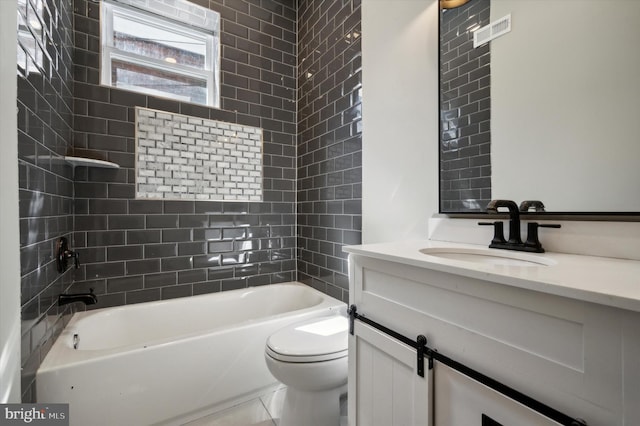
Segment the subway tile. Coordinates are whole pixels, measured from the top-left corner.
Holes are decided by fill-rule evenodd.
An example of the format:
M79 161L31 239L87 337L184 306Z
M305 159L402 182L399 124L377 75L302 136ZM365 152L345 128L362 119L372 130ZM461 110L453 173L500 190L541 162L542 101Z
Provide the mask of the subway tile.
M103 278L107 278L120 276L124 275L124 262L112 262L108 263L93 264L85 265L86 275L87 279Z
M213 228L209 229L193 229L193 241L211 241L220 240L222 236L222 230L217 228Z
M98 86L75 82L73 92L75 97L89 100L105 102L109 102L109 88L102 86Z
M122 231L93 231L86 233L86 243L87 247L105 246L116 245L121 245L125 244L125 233ZM77 225L76 226L76 230L78 230Z
M259 251L251 251L245 252L246 256L245 258L245 262L257 264L262 262L266 262L271 260L269 251L261 250Z
M201 255L193 256L193 267L197 269L198 268L213 268L221 266L221 262L222 256L219 254L210 254L208 255Z
M76 231L91 230L101 230L107 228L107 216L101 215L98 216L94 215L76 215L74 219L74 227Z
M247 287L247 279L245 278L229 278L231 279L226 279L222 280L222 291L226 291L245 288Z
M243 228L224 228L222 231L222 239L225 240L229 240L242 239L246 238L246 230ZM211 243L209 244L213 244L215 243Z
M233 246L233 241L220 241L218 242L209 242L207 246L207 249L208 253L218 253L229 252L233 250L234 244Z
M89 116L107 119L118 120L123 121L127 120L127 107L112 104L99 102L89 101L87 105L87 113Z
M107 260L110 261L133 260L143 258L143 245L129 245L127 246L112 246L107 248Z
M207 202L182 201L164 201L164 213L168 214L171 213L187 214L191 214L195 212L200 213L208 213L208 211L197 211L196 207Z
M128 200L129 212L131 214L144 214L163 213L163 202L159 200Z
M182 256L184 257L179 257L165 258L161 259L161 271L172 271L187 270L193 268L193 261L192 257L188 256Z
M269 275L253 275L255 276L251 276L247 277L247 284L249 287L254 286L258 286L271 284L271 276Z
M207 294L221 291L221 281L211 281L196 283L192 285L194 295Z
M80 260L84 264L91 263L106 262L105 249L101 247L97 248L85 248L84 249L80 248L75 250L78 255ZM118 258L113 260L119 260Z
M177 249L176 244L172 243L166 244L152 244L144 246L144 255L145 259L151 258L168 257L177 255Z
M107 198L107 184L103 183L83 182L74 182L75 197L86 198Z
M204 118L209 118L209 108L203 106L187 103L180 103L180 114Z
M193 295L193 290L191 285L174 285L170 286L161 288L161 299L163 300L182 297L188 297Z
M140 275L158 272L160 272L160 259L146 259L144 260L134 260L126 262L126 275Z
M130 230L126 232L126 240L127 244L137 244L160 243L161 241L161 230Z
M152 274L148 274L144 276L144 288L150 288L161 287L169 285L176 285L177 276L175 272L164 272L162 273Z
M126 292L119 292L121 293L116 293L104 295L99 298L98 304L91 306L87 308L88 310L119 306L126 304Z
M107 197L112 199L115 198L122 198L129 199L135 197L135 186L128 184L119 184L115 183L113 184L107 184L107 190L108 194ZM128 210L132 213L137 213L130 210Z
M143 229L145 221L145 216L141 215L110 215L108 219L109 223L109 229Z
M127 214L127 200L100 199L89 199L89 213L94 215L97 214L105 214L109 215L116 214ZM110 219L114 217L112 215ZM110 224L111 226L111 219Z
M129 304L143 303L146 302L157 301L161 299L160 288L151 288L153 289L138 290L134 291L130 291L126 293L126 303Z
M179 215L147 215L146 218L146 229L161 228L178 228Z
M207 280L207 269L195 269L193 270L184 270L178 271L178 284L202 282Z
M235 225L235 217L232 215L209 215L209 227L230 227Z
M179 227L184 228L204 228L209 226L209 216L205 215L180 215L179 220Z
M192 241L192 229L166 229L162 231L162 242L177 242Z
M180 109L180 103L174 100L170 99L160 98L149 95L147 104L148 108L153 109L170 112L178 113Z
M130 137L134 137L135 133L135 127L133 123L126 122L122 121L109 120L107 122L109 135L110 134L118 136Z
M130 277L123 277L113 278L107 279L107 293L116 293L142 289L143 287L143 280L141 276L132 276Z
M204 242L182 242L178 244L178 256L205 254L206 252L206 246Z

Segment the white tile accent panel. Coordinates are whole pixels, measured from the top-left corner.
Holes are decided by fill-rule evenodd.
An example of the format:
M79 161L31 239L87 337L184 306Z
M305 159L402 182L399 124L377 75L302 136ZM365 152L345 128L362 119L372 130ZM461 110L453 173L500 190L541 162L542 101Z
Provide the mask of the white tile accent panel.
M263 201L262 174L262 129L137 107L136 112L136 198L213 200L256 201Z

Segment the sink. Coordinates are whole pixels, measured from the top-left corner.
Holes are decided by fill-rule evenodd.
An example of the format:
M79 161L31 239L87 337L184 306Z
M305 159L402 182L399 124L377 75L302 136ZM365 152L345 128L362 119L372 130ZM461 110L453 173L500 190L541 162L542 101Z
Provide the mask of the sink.
M421 249L420 252L426 255L433 256L445 259L464 261L478 264L508 266L530 267L551 266L557 264L553 260L540 256L521 252L501 250L485 248L447 248L435 247Z

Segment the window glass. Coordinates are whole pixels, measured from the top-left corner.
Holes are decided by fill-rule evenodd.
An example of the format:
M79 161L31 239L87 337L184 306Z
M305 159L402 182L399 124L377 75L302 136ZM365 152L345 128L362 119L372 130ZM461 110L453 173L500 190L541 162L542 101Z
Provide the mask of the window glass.
M112 63L112 81L116 87L145 93L156 96L168 97L187 102L206 104L207 90L207 81L202 79L181 75L167 70L157 69L136 64L115 60Z
M125 16L114 15L113 24L113 46L121 51L128 52L166 61L173 64L177 63L199 69L207 69L205 60L207 44L204 37L198 38L184 35Z
M102 1L102 49L101 80L103 84L159 96L217 107L219 103L218 87L219 59L218 32L219 14L182 0L174 0L164 3L161 11L156 0L139 1L138 0ZM214 22L213 28L206 30L198 26L197 17L202 17L207 22ZM190 22L179 22L178 16L190 16Z

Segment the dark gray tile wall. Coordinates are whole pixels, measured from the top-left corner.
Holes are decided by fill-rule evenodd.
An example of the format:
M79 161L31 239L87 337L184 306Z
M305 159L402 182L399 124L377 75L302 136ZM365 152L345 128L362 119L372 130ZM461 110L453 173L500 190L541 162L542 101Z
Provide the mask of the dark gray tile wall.
M361 24L360 1L323 0L300 0L298 12L299 31L298 40L298 242L298 279L344 301L348 301L348 274L346 256L342 251L343 245L361 243L362 138L361 115Z
M72 0L44 0L40 10L35 2L25 8L29 22L41 21L31 30L38 40L33 48L28 48L25 55L34 55L29 59L36 68L27 73L23 67L18 68L18 144L21 272L22 336L22 384L23 402L34 401L34 384L35 372L51 344L63 327L62 311L56 305L57 295L67 289L72 281L72 272L58 274L55 259L55 245L60 236L71 237L73 222L72 212L73 180L71 169L62 159L72 142L73 77L72 72ZM18 49L23 48L19 42Z
M461 7L448 10L442 14L440 23L441 53L441 129L440 152L440 207L442 212L463 212L484 211L491 197L490 132L490 43L473 49L473 35L468 29L475 26L480 27L489 24L490 16L490 0L474 0Z
M271 1L217 0L197 2L221 13L221 109L216 109L99 86L99 4L83 0L74 0L74 77L74 147L78 153L105 159L119 164L121 169L75 168L74 245L80 253L83 265L76 271L74 289L80 292L92 287L100 300L96 308L202 294L296 279L295 246L296 70L296 10L293 1ZM263 128L264 202L223 202L134 200L134 110L137 106Z

